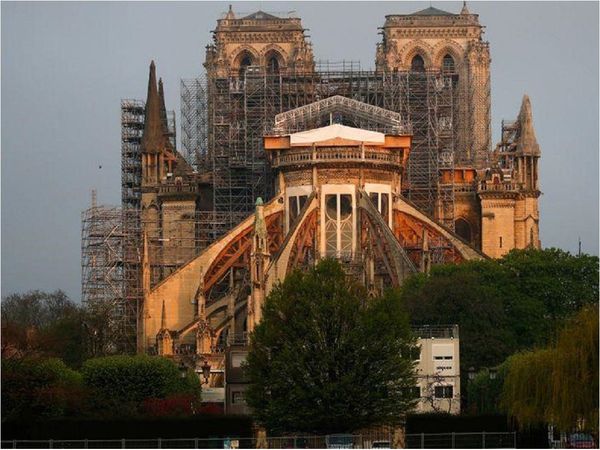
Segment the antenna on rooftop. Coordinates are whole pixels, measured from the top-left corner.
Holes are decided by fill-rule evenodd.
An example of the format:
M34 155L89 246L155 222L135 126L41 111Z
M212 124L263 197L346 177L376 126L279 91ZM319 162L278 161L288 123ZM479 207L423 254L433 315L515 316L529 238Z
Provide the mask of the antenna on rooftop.
M582 244L581 239L582 238L578 237L578 256L580 257L582 253Z

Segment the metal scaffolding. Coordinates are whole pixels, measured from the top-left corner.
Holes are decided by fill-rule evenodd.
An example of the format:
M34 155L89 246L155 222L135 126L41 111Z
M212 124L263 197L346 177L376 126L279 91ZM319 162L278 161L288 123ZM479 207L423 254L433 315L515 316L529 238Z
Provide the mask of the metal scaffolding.
M464 98L465 89L458 89L458 76L438 71L416 72L375 72L358 70L322 71L299 74L264 73L264 68L250 65L243 75L223 78L205 77L194 80L183 80L181 94L183 147L200 172L210 172L213 177L213 211L219 214L219 223L212 224L218 235L223 234L237 223L237 215L251 213L256 197L271 198L272 181L269 166L262 148L262 136L266 133L278 132L283 125L275 123L275 116L287 122L294 122L294 128L285 129L290 132L326 125L332 120L356 127L384 131L374 118L381 108L391 114L398 114L412 126L413 144L407 170L406 196L424 212L439 220L452 229L454 224L454 197L452 185L440 186L440 168L452 168L458 157L457 143L466 141L470 135L468 99ZM321 121L303 122L302 117L286 118L287 111L302 107L293 113L300 117L305 109L310 110L312 103L338 96L368 104L374 110L356 111L343 117L322 117Z
M120 352L130 350L135 341L136 319L136 311L135 307L126 300L124 279L125 281L123 243L124 239L122 209L118 207L102 206L95 205L95 195L92 201L92 206L82 212L82 300L93 311L108 311L108 319L107 330L109 335L106 352Z
M454 186L452 182L442 183L441 170L453 172L454 164L467 164L465 145L472 137L471 89L459 83L458 75L436 71L414 72L383 72L363 71L353 65L320 64L321 71L289 74L267 73L260 66L249 66L242 75L222 78L205 77L181 80L181 153L197 172L196 176L211 184L212 209L198 211L181 219L179 223L161 221L155 236L149 236L148 247L151 264L151 284L155 285L253 212L256 198L271 199L274 185L269 164L261 145L264 134L297 131L326 125L332 122L383 132L401 132L411 128L413 139L403 190L404 195L424 212L453 230L454 224ZM120 349L134 350L136 324L142 299L141 272L143 248L141 214L141 159L140 146L144 125L144 101L128 99L121 102L122 208L92 207L82 214L82 290L85 303L111 303L115 311L111 326L113 340ZM343 110L328 111L327 99L342 96L349 112ZM443 262L447 249L431 241L432 262ZM175 121L173 111L168 111L169 138L175 146ZM318 102L319 113L315 114L315 102ZM301 107L293 113L285 113Z

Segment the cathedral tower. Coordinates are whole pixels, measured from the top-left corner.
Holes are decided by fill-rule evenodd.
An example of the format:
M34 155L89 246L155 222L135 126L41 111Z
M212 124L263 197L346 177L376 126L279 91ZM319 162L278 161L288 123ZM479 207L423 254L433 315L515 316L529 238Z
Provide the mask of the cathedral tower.
M470 13L465 3L460 14L454 14L431 7L411 14L397 15L387 15L383 30L383 41L377 46L376 69L381 72L408 71L436 72L445 75L452 75L458 95L458 117L453 117L458 123L459 132L454 151L456 163L462 165L473 165L478 169L484 168L491 145L490 116L490 63L489 44L483 40L483 27L479 22L478 15Z
M314 66L312 47L306 38L299 18L281 18L261 11L239 18L237 18L231 6L225 17L217 21L217 26L213 33L214 44L207 46L205 66L209 77L218 78L225 78L229 76L243 76L248 69L265 73L272 73L313 72Z

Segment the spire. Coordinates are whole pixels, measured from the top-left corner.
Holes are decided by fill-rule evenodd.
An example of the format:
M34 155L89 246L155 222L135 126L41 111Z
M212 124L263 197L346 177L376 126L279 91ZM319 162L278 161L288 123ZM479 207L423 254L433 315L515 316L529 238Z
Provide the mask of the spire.
M158 92L160 103L160 109L161 121L163 129L163 132L166 138L165 141L165 145L168 149L172 151L171 142L168 135L169 134L167 118L167 114L165 102L164 91L163 85L162 78L159 78L158 85Z
M236 18L234 13L233 10L232 6L230 3L228 11L225 17L225 19L231 20Z
M254 228L255 235L261 239L267 239L267 230L264 215L264 206L262 198L258 197L256 201L255 221Z
M470 13L470 12L467 7L467 3L466 0L464 0L462 9L460 13L462 15L469 15Z
M167 124L166 108L165 103L164 91L162 78L159 78L158 85L158 92L160 103L161 118L163 122L163 126L164 126L166 131L168 129Z
M540 153L539 145L537 141L533 124L531 103L529 97L525 94L523 97L522 103L518 118L519 126L519 133L517 139L517 152L518 152L535 156L539 156L541 152Z
M152 60L150 68L147 99L146 102L144 131L141 143L142 151L148 153L160 153L164 147L165 139L161 117L161 103L159 94L157 88L155 64Z

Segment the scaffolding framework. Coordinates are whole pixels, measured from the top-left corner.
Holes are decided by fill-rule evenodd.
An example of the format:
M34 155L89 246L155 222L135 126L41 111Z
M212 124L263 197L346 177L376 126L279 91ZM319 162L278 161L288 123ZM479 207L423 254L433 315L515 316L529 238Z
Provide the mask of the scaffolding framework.
M408 165L405 195L423 211L452 229L454 225L454 193L451 185L440 186L440 168L453 168L455 161L465 163L464 148L457 148L457 143L467 141L470 135L469 89L458 89L458 75L438 71L416 72L377 72L357 70L320 71L301 74L268 74L260 66L249 66L243 75L224 78L205 77L182 81L181 99L182 109L182 146L200 172L210 172L213 176L213 211L222 217L251 213L256 197L270 198L272 185L270 168L262 148L263 134L285 131L290 132L322 126L333 120L351 126L387 132L375 118L384 109L391 117L396 113L413 128L413 144ZM350 104L354 99L369 106L340 118L328 116L309 122L303 121L303 113L314 108L316 103L335 96L343 96ZM213 224L219 236L237 223L234 219ZM318 67L332 68L322 64Z
M108 311L108 320L107 329L109 334L106 352L120 352L130 350L135 341L136 319L136 307L126 300L125 291L124 252L123 211L120 207L96 206L94 198L91 207L82 212L82 300L93 311Z
M326 125L333 121L350 126L384 132L412 132L413 141L402 193L424 212L450 229L454 228L454 187L452 183L442 183L441 170L454 170L454 164L472 164L466 144L472 137L472 89L459 83L458 75L436 71L414 72L382 72L364 71L354 64L321 64L320 71L299 74L265 73L261 67L249 66L243 75L220 78L203 76L199 78L181 80L181 153L201 177L210 173L213 209L186 216L181 223L162 223L147 243L151 265L151 286L156 284L251 214L257 197L267 200L274 194L271 168L261 145L264 134L294 132ZM120 208L99 207L94 204L82 214L82 291L84 301L89 304L109 304L114 306L110 326L114 345L122 351L134 351L139 308L143 298L141 275L143 248L141 214L141 140L144 127L145 105L142 100L126 99L121 101L122 204ZM433 262L443 262L448 250L443 243L430 242ZM174 148L176 141L174 112L167 110L168 133ZM340 95L349 111L339 107L339 96L336 110L328 111L328 100ZM174 237L171 231L191 227L195 231Z

